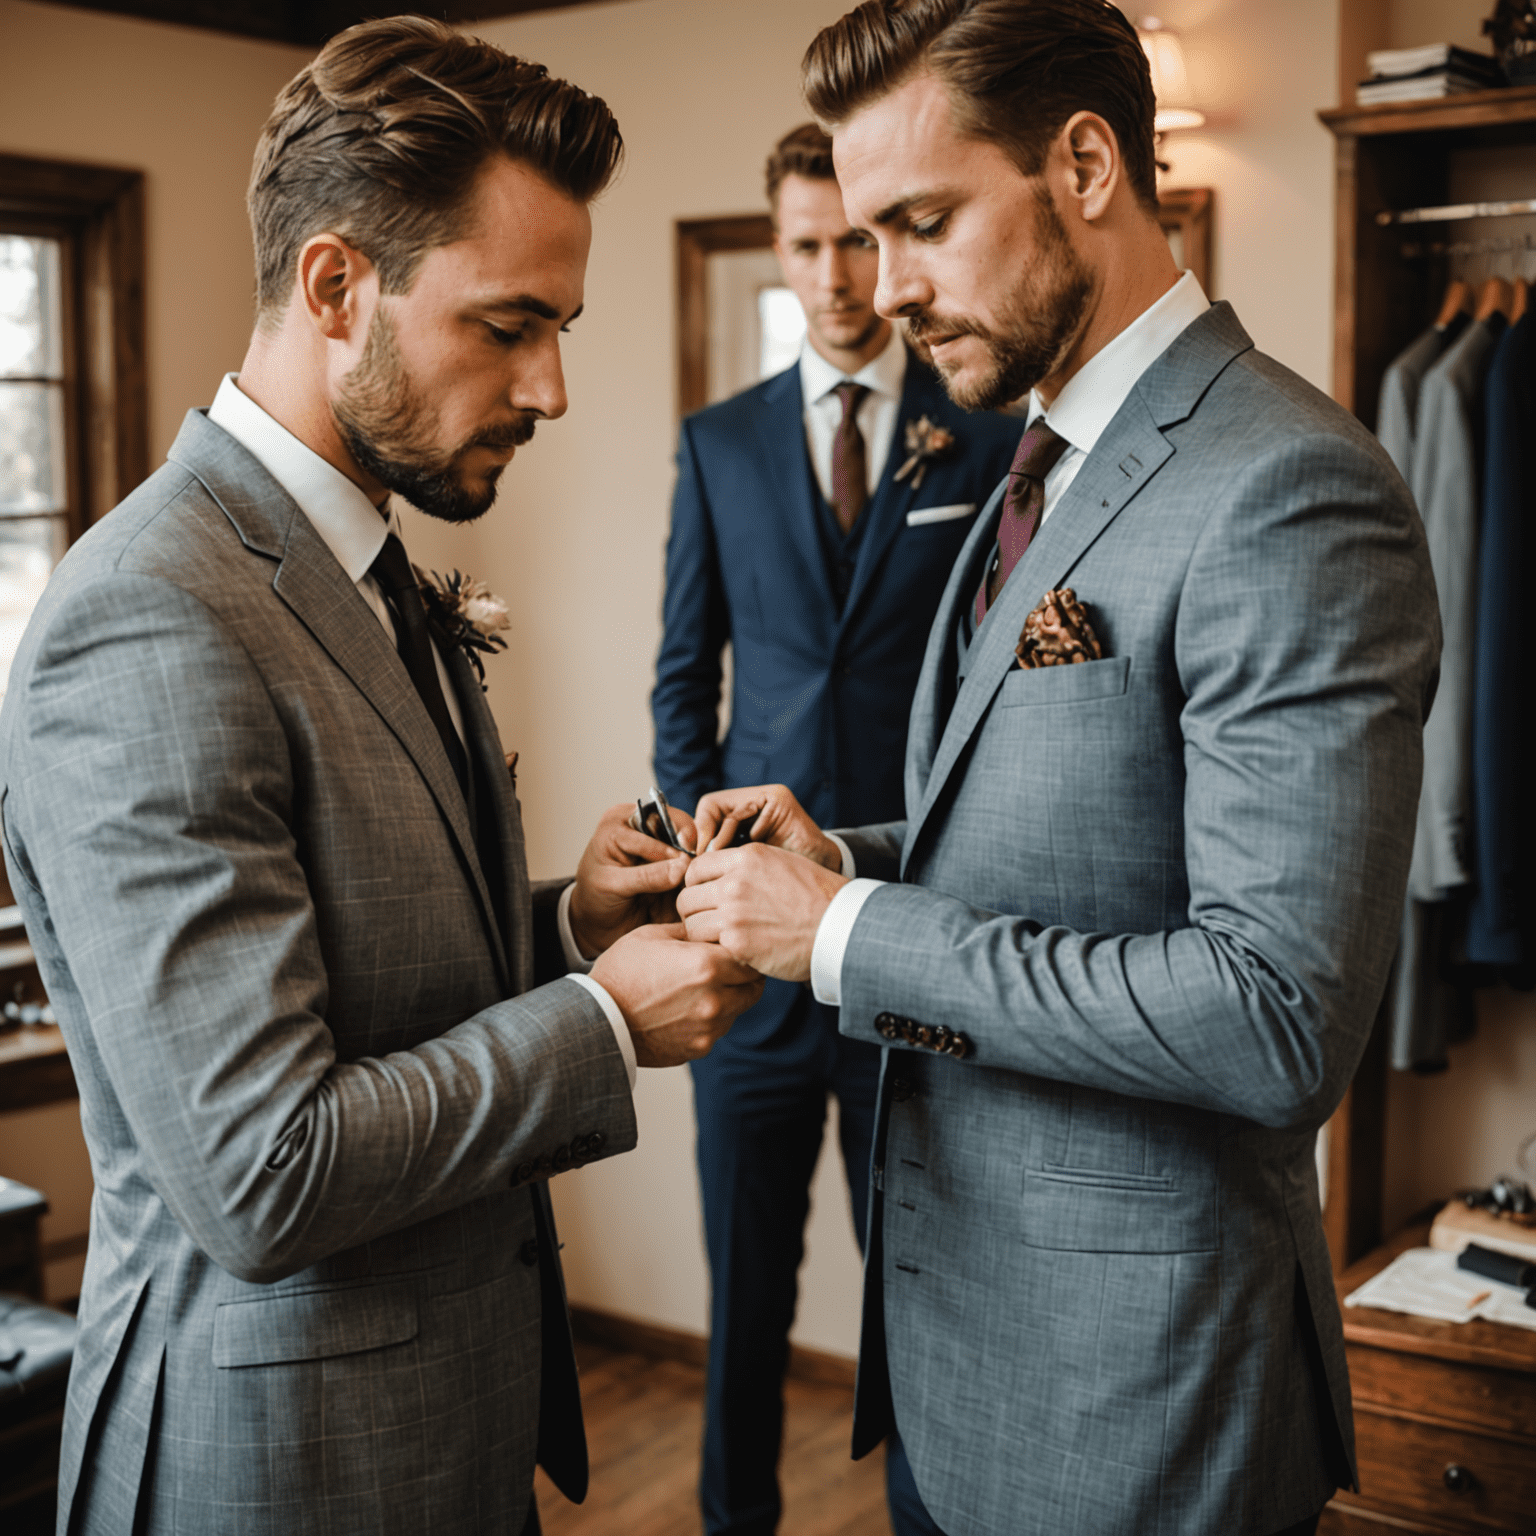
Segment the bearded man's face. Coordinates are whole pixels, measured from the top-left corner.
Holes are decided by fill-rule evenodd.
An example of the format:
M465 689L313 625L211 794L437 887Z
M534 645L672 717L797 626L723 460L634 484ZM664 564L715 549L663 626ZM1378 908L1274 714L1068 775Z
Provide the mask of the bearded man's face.
M465 237L427 252L407 293L379 297L361 357L334 387L331 407L339 432L360 469L428 515L453 523L480 517L494 502L499 478L519 447L531 440L537 421L557 419L567 407L559 338L580 311L591 231L589 210L525 165L500 156L487 163L474 188L475 210Z

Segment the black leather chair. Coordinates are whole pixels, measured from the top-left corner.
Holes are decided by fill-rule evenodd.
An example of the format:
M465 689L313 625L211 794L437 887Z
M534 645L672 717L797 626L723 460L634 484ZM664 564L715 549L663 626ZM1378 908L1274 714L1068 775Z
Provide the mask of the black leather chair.
M75 1318L24 1296L0 1292L0 1528L10 1536L53 1536L60 1439L65 1393L77 1328Z

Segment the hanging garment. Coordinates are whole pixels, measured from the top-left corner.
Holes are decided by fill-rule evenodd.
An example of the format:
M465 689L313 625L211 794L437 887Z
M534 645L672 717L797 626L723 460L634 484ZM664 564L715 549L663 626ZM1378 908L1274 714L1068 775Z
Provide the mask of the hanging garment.
M1528 786L1536 735L1530 692L1536 669L1536 624L1531 615L1531 596L1536 583L1536 327L1529 312L1501 339L1489 372L1486 393L1486 443L1477 593L1472 751L1476 889L1469 916L1467 950L1470 961L1501 968L1507 981L1528 988L1536 984L1536 811Z
M1470 1035L1474 1017L1465 953L1467 897L1472 875L1470 732L1479 481L1482 450L1484 391L1489 363L1506 321L1497 313L1490 319L1463 324L1454 340L1442 332L1439 357L1431 362L1434 332L1426 333L1396 361L1383 386L1383 427L1395 438L1386 446L1400 468L1406 465L1428 538L1444 633L1439 690L1424 733L1424 777L1399 950L1388 992L1391 1063L1397 1070L1438 1071L1447 1065L1447 1046ZM1417 410L1406 428L1398 411L1411 405L1417 381Z
M1465 313L1458 313L1448 324L1431 326L1393 360L1384 374L1379 397L1377 421L1378 437L1406 482L1412 487L1419 400L1424 377L1451 344L1459 338L1470 319Z

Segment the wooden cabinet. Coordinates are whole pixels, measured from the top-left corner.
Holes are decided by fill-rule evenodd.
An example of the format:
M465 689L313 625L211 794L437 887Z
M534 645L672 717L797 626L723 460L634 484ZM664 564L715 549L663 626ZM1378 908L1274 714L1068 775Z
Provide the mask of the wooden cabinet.
M1327 1536L1362 1536L1394 1530L1461 1536L1477 1532L1536 1533L1536 1333L1487 1322L1443 1323L1366 1308L1342 1309L1355 1413L1360 1494L1338 1493L1319 1528ZM1412 1228L1347 1270L1337 1281L1340 1302L1405 1248L1426 1242L1427 1227Z

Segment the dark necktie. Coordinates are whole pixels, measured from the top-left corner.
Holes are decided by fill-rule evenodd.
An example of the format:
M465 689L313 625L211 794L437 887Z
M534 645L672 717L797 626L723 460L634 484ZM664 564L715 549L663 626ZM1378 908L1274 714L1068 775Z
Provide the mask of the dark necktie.
M843 414L833 440L831 466L832 506L839 526L845 534L851 530L867 501L867 463L865 442L856 420L860 406L871 391L866 387L845 381L834 390L842 402Z
M412 566L398 537L391 532L369 570L397 615L397 650L437 731L464 795L469 800L467 756L451 718L441 687L425 609Z
M976 596L975 623L979 626L1038 530L1044 505L1044 479L1071 444L1052 430L1041 416L1024 432L1009 472L1009 484L1004 496L996 551Z

